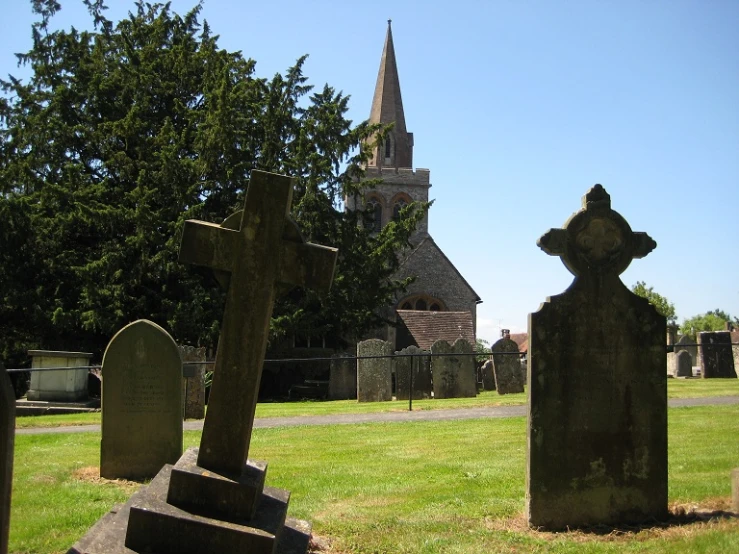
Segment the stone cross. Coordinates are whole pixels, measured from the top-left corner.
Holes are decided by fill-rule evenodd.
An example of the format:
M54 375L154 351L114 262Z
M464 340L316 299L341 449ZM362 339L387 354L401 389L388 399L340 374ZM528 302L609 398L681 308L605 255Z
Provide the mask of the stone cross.
M215 365L214 376L199 450L198 465L208 470L241 473L247 460L270 323L277 286L304 286L324 293L330 288L337 254L336 249L303 242L289 215L293 187L292 178L254 170L251 176L243 211L230 217L221 225L192 220L185 221L179 261L213 268L223 284L228 284L225 308Z

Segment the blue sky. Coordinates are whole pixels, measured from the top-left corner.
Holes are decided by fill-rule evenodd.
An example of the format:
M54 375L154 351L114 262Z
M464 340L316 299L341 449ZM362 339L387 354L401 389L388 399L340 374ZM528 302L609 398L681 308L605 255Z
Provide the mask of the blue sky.
M408 130L415 134L415 166L431 169L431 235L484 301L478 308L478 337L495 341L501 327L525 332L528 314L549 296L562 292L573 279L559 259L545 255L535 241L551 227L560 227L581 205L581 197L598 182L611 194L612 205L636 231L647 231L659 245L646 259L635 260L621 278L628 287L641 279L675 304L679 320L719 308L739 317L739 31L739 2L734 0L656 1L489 1L425 2L396 1L348 2L338 0L249 2L206 0L202 14L227 50L238 50L257 61L257 76L268 77L289 67L302 53L310 55L304 71L314 86L329 84L351 96L349 118L358 123L368 117L387 24L391 17ZM24 75L12 54L30 48L31 3L20 0L4 7L0 31L0 74ZM90 20L80 0L62 0L63 8L53 22L59 26L90 27ZM134 5L129 1L111 0L107 16L116 21ZM195 2L175 0L172 9L184 14Z

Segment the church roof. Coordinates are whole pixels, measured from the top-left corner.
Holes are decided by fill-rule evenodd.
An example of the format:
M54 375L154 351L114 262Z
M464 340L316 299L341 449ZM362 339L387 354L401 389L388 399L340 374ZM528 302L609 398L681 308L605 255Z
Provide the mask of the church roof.
M444 340L452 344L459 338L467 340L471 345L475 345L474 327L471 312L397 310L398 315L419 348L426 350L430 350L431 345L438 340Z
M407 132L392 34L391 21L388 19L388 26L369 119L370 123L395 124L390 136L394 137L393 154L393 167L412 168L412 136ZM384 165L380 162L385 156L380 157L378 152L376 158L378 166Z

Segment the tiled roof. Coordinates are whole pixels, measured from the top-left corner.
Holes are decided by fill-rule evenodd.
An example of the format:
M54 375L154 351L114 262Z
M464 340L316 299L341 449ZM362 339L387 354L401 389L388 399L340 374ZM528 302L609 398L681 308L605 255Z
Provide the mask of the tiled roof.
M528 333L514 333L510 335L510 339L517 343L519 348L519 352L523 352L523 353L527 352L528 348Z
M397 310L398 315L414 339L419 348L429 350L432 344L438 340L444 340L452 344L459 338L464 338L474 347L475 341L473 320L470 312L429 311Z

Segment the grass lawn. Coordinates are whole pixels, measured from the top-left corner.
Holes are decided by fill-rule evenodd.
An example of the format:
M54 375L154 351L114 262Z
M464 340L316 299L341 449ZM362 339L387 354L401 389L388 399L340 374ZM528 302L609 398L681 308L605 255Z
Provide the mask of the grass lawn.
M344 401L307 401L258 403L255 417L287 417L338 414L352 414L403 411L408 409L408 401L400 401L369 403L359 403L353 400ZM739 379L668 379L668 398L687 398L730 395L739 396ZM494 391L483 391L475 398L424 400L413 400L413 410L423 410L514 405L526 405L526 394L499 395ZM26 416L17 418L16 428L100 424L100 412L92 413L55 415L51 416Z
M739 552L739 520L725 518L639 530L612 530L604 535L594 532L546 533L527 530L524 520L526 418L499 419L288 427L254 430L251 457L269 461L267 484L291 490L290 514L313 522L314 533L326 539L332 553L452 553L513 552L608 553ZM98 477L99 433L17 435L10 553L64 553L112 504L126 500L138 485L120 481L101 481ZM669 498L671 505L700 506L715 510L729 509L731 469L739 464L739 405L669 409ZM197 432L185 432L185 447L196 445L200 438Z

